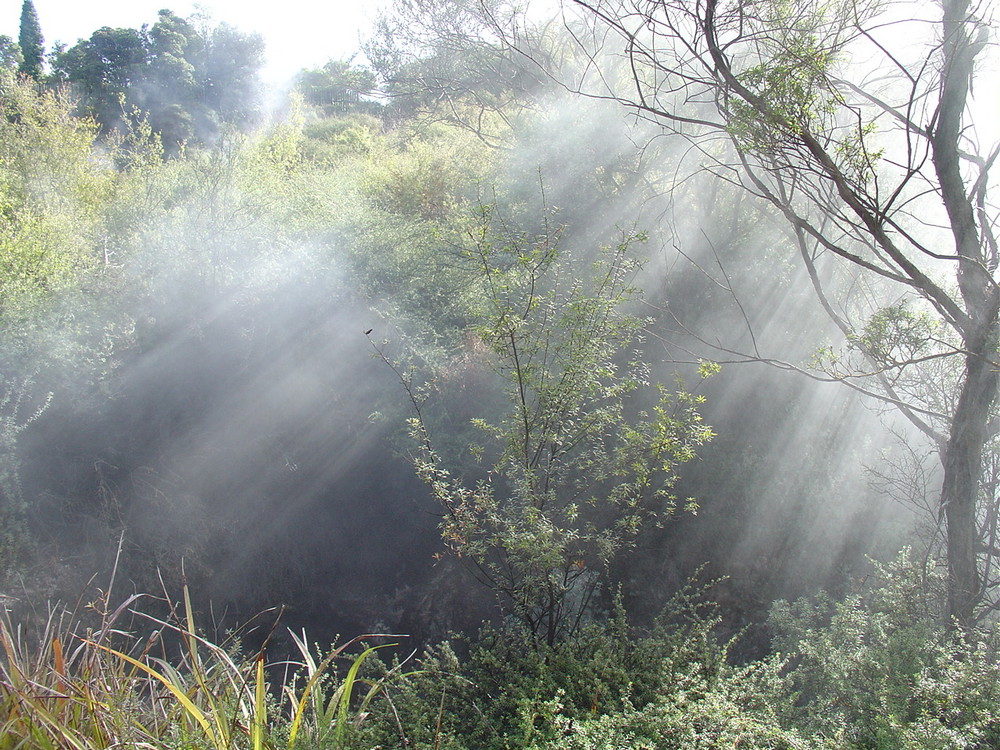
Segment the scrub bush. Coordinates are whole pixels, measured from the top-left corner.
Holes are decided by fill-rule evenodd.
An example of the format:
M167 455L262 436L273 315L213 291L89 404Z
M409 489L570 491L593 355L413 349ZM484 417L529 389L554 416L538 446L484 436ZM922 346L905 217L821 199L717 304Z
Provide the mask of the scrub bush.
M716 611L701 592L680 593L656 625L640 635L619 609L604 622L591 622L574 637L551 646L532 641L522 627L485 627L460 659L450 643L428 650L415 673L387 689L389 700L374 710L395 714L373 717L358 737L362 747L393 747L392 733L401 726L409 747L460 750L692 750L696 748L738 748L742 750L939 750L1000 748L1000 639L997 628L962 632L947 629L937 616L942 582L903 552L894 562L878 566L860 590L838 602L827 596L775 604L769 622L775 637L771 655L744 664L734 663L732 643L719 640Z
M997 627L970 632L947 628L938 616L943 583L937 571L927 570L904 551L888 565L877 565L866 589L836 602L824 597L792 603L776 602L770 620L776 634L774 648L790 655L788 676L797 696L793 722L803 733L838 738L839 747L885 750L1000 747L1000 693Z
M652 748L697 747L699 741L716 742L705 747L804 747L793 732L782 730L777 713L788 693L777 659L737 668L727 664L729 645L716 639L717 612L701 594L688 590L677 594L654 627L641 634L632 627L620 606L606 621L589 623L574 637L550 646L533 640L523 626L485 627L460 659L450 642L430 649L408 679L394 683L378 711L394 713L369 720L362 747L388 746L397 720L405 730L409 747L493 750L529 748ZM751 738L759 744L733 744L738 737Z

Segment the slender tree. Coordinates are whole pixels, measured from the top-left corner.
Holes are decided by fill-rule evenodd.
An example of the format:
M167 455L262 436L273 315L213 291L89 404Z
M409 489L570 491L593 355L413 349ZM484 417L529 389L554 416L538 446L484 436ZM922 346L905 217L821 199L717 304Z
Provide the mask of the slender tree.
M938 513L944 524L949 583L947 614L965 626L975 623L995 582L996 548L987 532L994 498L984 496L984 456L997 433L999 295L996 204L989 198L1000 144L983 144L977 131L972 86L978 61L986 47L990 28L970 0L944 0L939 6L910 4L901 12L891 4L846 0L838 2L748 3L736 0L572 0L568 5L583 9L587 28L570 27L595 65L574 86L583 93L616 100L691 141L715 175L757 196L770 211L785 219L819 300L858 357L841 379L892 404L936 445L944 474ZM866 290L864 307L827 285L824 267L848 272ZM927 372L939 381L928 386Z
M484 207L478 224L470 228L469 258L476 269L481 296L480 322L470 351L503 382L505 412L499 419L477 418L471 421L482 437L471 438L469 449L476 461L477 482L455 469L457 462L438 451L422 406L434 385L416 386L410 371L393 365L413 403L411 434L418 446L412 462L443 511L442 536L449 549L473 564L476 578L495 592L503 612L523 624L535 642L551 645L578 632L616 554L630 546L643 525L664 523L680 505L693 511L694 500L680 501L673 493L677 469L714 436L697 411L704 400L684 390L650 386L648 368L639 362L619 363L638 335L642 322L620 310L636 293L631 282L639 268L629 253L636 236L627 235L590 268L559 255L556 231L548 228L537 237L513 231L493 207ZM629 400L644 394L655 399L651 409L630 415ZM705 378L715 370L707 365L700 374Z
M44 41L38 17L32 0L24 0L22 7L18 41L22 55L22 61L19 67L19 72L36 80L41 77L44 54Z

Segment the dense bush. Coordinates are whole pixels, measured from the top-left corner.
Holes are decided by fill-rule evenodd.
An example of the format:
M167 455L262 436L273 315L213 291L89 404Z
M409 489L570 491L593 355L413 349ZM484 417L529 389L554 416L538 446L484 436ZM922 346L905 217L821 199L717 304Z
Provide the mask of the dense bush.
M387 689L386 700L358 738L359 747L387 746L396 728L401 726L413 748L468 748L506 750L517 748L694 747L685 737L716 737L721 743L728 737L788 738L784 745L755 745L751 747L795 747L795 735L782 729L775 716L776 698L788 694L776 660L734 669L726 661L728 646L712 634L718 622L715 608L705 603L703 592L685 591L676 596L653 628L641 635L632 628L620 606L605 622L592 622L571 639L550 646L533 640L522 626L486 627L471 642L459 641L466 654L460 658L452 644L444 643L427 651L409 677Z
M731 645L716 636L718 620L701 592L678 595L653 629L637 634L620 609L604 623L592 623L575 638L550 647L531 643L523 629L486 627L460 657L448 642L428 650L406 679L394 683L355 740L358 747L393 747L401 730L412 748L596 750L688 750L692 748L894 750L1000 747L1000 693L997 631L953 634L936 619L936 578L903 554L890 565L878 566L861 591L836 602L828 597L776 603L769 623L775 635L772 655L743 664L733 663Z
M41 600L52 569L89 577L86 552L122 540L121 565L138 588L185 573L246 607L286 598L294 617L335 618L354 605L368 622L404 622L432 556L410 527L389 538L372 518L392 516L398 530L421 508L406 485L393 483L379 412L395 425L403 396L371 374L367 335L411 342L428 374L429 420L454 480L451 511L475 488L483 504L445 539L496 579L514 570L505 620L429 648L413 663L356 659L337 671L293 634L294 665L242 659L201 636L190 607L134 615L151 638L133 637L125 619L140 599L108 612L105 593L91 606L95 629L51 617L33 638L23 619L0 616L0 747L316 747L536 750L720 748L874 750L1000 747L1000 630L958 631L940 620L942 582L934 571L902 554L844 598L824 596L773 605L770 654L741 663L705 592L682 591L654 625L639 629L619 604L601 618L592 604L612 553L637 571L632 539L657 516L643 505L657 496L673 508L674 471L708 435L693 417L701 398L678 394L679 411L624 398L656 378L652 349L639 333L659 336L682 309L713 317L733 291L728 282L711 296L677 286L655 323L616 316L643 277L625 217L635 217L654 151L617 150L600 119L573 135L582 110L509 117L466 103L439 118L428 99L418 120L389 122L333 91L313 123L297 110L267 131L248 136L183 118L169 105L98 142L99 125L72 116L72 102L0 72L0 570L23 573L30 550L54 549L21 586ZM727 456L710 462L716 503L728 529L749 512L720 502L718 477L730 467L759 464L778 500L819 495L798 473L776 471L763 449L733 439ZM714 239L755 281L784 272L775 258L748 252L745 217ZM440 596L450 583L441 568L421 598L451 628L461 608L477 623L479 611L460 595ZM596 251L615 226L615 273L598 274ZM551 199L562 205L559 264L547 234ZM566 625L528 633L538 611L570 612ZM150 34L167 48L182 19L164 14ZM383 574L389 547L406 548L412 569ZM530 598L554 579L569 584L538 606ZM799 504L779 526L807 546L806 526L785 525ZM749 496L756 488L740 467L730 478ZM834 478L837 464L818 455L816 475ZM878 348L872 329L892 306L864 326L866 349ZM909 326L914 352L932 332ZM669 559L680 571L692 557L673 547ZM566 285L548 285L541 271L556 268ZM206 149L182 147L200 128ZM240 35L224 32L213 40L240 47ZM424 478L444 478L426 454ZM662 461L653 467L641 459L650 446ZM610 499L629 511L614 517L604 507ZM519 159L495 147L509 136ZM469 112L478 112L476 130L461 127ZM777 429L788 444L807 433ZM30 457L35 482L21 486ZM705 202L704 191L688 189L690 202ZM505 391L520 407L504 412ZM730 219L748 210L734 200ZM491 220L510 232L486 232Z
M788 676L795 691L794 723L804 732L839 738L840 746L863 748L996 748L1000 739L1000 683L997 679L998 657L998 629L964 633L947 629L939 620L941 580L936 570L927 571L904 552L889 565L876 566L873 583L864 590L835 602L826 598L792 603L776 602L770 619L776 633L775 649L789 656Z

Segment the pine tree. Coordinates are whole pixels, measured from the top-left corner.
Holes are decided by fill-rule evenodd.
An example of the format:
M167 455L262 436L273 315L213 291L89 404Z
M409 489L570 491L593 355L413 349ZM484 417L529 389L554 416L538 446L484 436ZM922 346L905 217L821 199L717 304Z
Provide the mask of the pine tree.
M18 41L22 54L23 59L19 67L19 72L37 80L41 77L44 52L44 42L38 17L32 0L24 0L20 20L20 27Z

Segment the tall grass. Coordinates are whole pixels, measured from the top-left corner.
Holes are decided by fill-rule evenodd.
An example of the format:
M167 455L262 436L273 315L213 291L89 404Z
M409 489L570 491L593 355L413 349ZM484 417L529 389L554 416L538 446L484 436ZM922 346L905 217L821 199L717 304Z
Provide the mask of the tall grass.
M245 657L235 647L216 644L199 633L187 584L183 585L180 605L168 605L163 618L150 613L142 595L132 595L112 610L102 598L85 612L97 621L87 628L86 617L54 609L34 628L16 622L8 608L0 614L0 750L93 750L112 747L273 750L297 747L343 747L352 728L358 726L392 672L376 681L362 679L359 672L367 657L382 646L363 646L364 641L383 636L363 635L321 654L310 646L304 634L290 634L298 652L294 659L267 666L264 649Z

